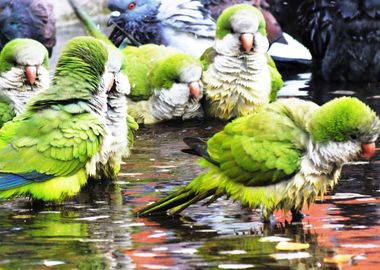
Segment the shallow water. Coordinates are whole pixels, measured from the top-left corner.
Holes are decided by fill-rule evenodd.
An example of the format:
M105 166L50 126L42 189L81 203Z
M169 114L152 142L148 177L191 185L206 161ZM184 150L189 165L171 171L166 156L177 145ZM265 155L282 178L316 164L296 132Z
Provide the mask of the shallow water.
M117 183L92 183L83 190L78 197L61 205L37 207L33 208L27 200L0 201L0 269L202 269L376 269L380 262L380 228L379 224L380 206L379 162L371 163L356 163L345 166L338 186L327 197L304 209L305 217L301 223L290 224L290 215L276 213L276 224L264 225L261 221L259 212L243 209L237 204L221 199L208 207L197 204L186 210L181 217L139 218L133 215L133 210L168 193L178 186L182 186L202 171L196 164L197 158L181 152L185 146L181 138L188 136L208 137L223 128L223 123L215 121L194 121L184 123L172 122L150 127L141 127L137 135L135 148L131 157L125 160ZM380 85L329 85L310 83L310 74L304 73L297 75L286 75L286 87L281 92L281 97L294 96L315 101L320 104L335 97L343 95L356 95L380 113ZM288 241L310 244L308 248L297 251L283 251L276 249L277 241ZM71 35L69 31L66 36L61 35L63 41ZM379 154L374 160L380 160Z

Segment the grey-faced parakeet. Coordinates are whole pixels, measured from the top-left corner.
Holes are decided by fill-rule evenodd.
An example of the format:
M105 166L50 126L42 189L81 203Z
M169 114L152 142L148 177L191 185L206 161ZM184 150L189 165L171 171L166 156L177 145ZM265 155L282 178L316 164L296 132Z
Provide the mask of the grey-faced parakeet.
M107 70L108 53L104 43L90 37L79 37L70 41L62 51L58 61L51 87L41 92L29 102L25 112L4 125L0 132L0 199L8 198L16 196L29 196L46 201L58 201L70 196L74 196L87 181L87 177L96 174L96 165L106 154L109 142L105 140L108 131L106 122L107 96L106 92L113 84L114 75Z
M128 98L129 110L129 114L135 118L138 123L152 124L167 120L176 119L182 119L184 120L203 116L203 111L201 107L200 101L203 95L201 83L202 67L200 61L192 56L168 47L150 44L137 47L127 47L124 52L127 64L125 69L131 84L131 93Z
M108 59L107 68L108 72L112 73L114 77L114 83L107 93L107 108L105 116L106 118L106 124L109 132L106 134L105 139L107 142L108 147L104 149L104 154L97 164L97 174L92 178L105 179L116 179L120 169L120 165L123 157L129 156L130 152L130 144L133 144L133 133L128 130L135 130L136 128L133 121L129 120L127 113L127 96L130 92L130 85L127 77L123 71L123 65L126 63L121 52L112 45L104 44L108 51ZM130 129L126 126L130 126Z
M42 44L32 39L14 39L6 44L0 53L0 127L6 122L11 120L17 115L24 112L26 102L32 97L42 90L47 89L49 85L49 81L48 52Z
M201 59L205 69L202 79L204 85L205 99L205 110L208 116L224 119L229 119L250 114L255 108L274 100L277 96L277 92L282 86L282 80L273 61L267 53L269 44L266 36L265 23L263 16L258 9L252 6L244 4L240 4L227 9L222 13L217 22L216 37L214 46L205 52Z
M264 219L268 220L271 213L279 209L298 211L315 200L317 196L322 196L338 182L343 165L361 156L369 158L375 154L375 142L380 132L380 119L369 107L357 99L350 97L341 97L319 106L312 102L295 99L282 99L264 106L252 114L237 119L226 125L224 129L215 135L203 147L195 140L188 139L188 144L193 146L203 158L200 163L207 171L196 178L187 185L163 199L140 210L139 215L169 210L169 214L177 214L190 205L209 197L211 202L224 195L251 208L263 208Z

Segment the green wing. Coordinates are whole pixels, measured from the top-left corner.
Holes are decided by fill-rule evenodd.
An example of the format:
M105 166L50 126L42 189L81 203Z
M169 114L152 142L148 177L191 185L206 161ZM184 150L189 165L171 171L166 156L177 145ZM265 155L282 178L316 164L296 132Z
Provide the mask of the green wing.
M205 51L200 58L201 63L204 71L208 69L209 65L214 62L214 59L216 55L216 52L213 47L208 48L210 49L205 50Z
M0 172L9 173L27 173L34 172L56 176L69 176L75 173L84 166L89 159L100 150L101 139L105 132L103 127L93 115L89 113L82 113L81 109L76 105L68 105L66 106L57 106L34 113L26 113L17 117L12 121L7 123L0 131Z
M139 129L139 125L138 124L133 117L128 114L127 115L127 119L128 137L128 142L129 147L132 147L134 144L135 139L135 135L138 129Z
M7 122L13 119L16 115L14 108L10 100L6 97L2 95L0 95L0 128Z
M271 78L271 87L270 102L272 102L276 100L278 91L283 87L283 82L281 74L278 71L274 61L269 54L266 54L267 58L267 62L270 70Z
M231 180L246 186L261 186L270 185L281 181L287 179L298 171L300 167L300 159L304 152L304 144L307 136L303 128L300 128L292 118L282 112L270 110L264 110L249 116L239 118L226 126L225 129L217 134L208 141L208 151L211 158L219 164L221 172Z
M153 93L153 89L151 77L151 72L152 68L156 62L163 58L167 56L178 52L177 50L163 46L150 44L137 47L129 46L123 50L126 62L124 66L124 73L126 73L130 82L131 88L131 92L128 96L134 101L148 100Z

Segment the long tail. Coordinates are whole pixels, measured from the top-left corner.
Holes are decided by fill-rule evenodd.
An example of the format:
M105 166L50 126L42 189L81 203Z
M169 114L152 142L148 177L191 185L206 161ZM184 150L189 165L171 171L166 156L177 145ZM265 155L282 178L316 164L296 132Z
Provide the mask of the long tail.
M210 178L210 173L208 172L201 175L196 178L186 186L181 188L180 189L164 198L137 211L135 212L139 215L160 214L167 213L171 215L177 215L187 207L200 201L211 196L213 196L204 204L207 205L213 202L218 198L224 195L224 192L220 192L218 188L218 179L214 178Z
M92 20L90 16L85 12L75 0L67 0L70 4L76 15L81 22L84 28L88 35L92 36L105 42L108 44L113 46L112 42L108 39L106 35L100 30Z

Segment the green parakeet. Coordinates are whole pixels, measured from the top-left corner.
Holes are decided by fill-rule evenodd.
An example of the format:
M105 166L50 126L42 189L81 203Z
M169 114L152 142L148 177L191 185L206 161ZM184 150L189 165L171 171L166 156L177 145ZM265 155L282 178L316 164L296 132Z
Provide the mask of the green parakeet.
M255 7L245 4L239 4L231 7L225 10L220 16L217 21L216 36L214 46L206 51L201 58L205 70L203 74L202 81L204 85L205 99L205 110L208 116L223 119L230 119L250 114L256 107L270 102L276 99L278 90L282 87L282 79L272 59L267 53L269 45L265 28L265 21L260 11Z
M25 112L4 125L0 132L0 199L8 198L16 196L29 196L47 201L57 201L62 200L66 197L75 195L86 182L88 176L96 175L96 164L107 157L110 142L105 139L109 132L106 124L107 96L106 92L113 84L114 74L109 72L108 53L106 47L102 42L90 37L79 37L72 40L65 46L59 58L51 87L41 92L29 102Z
M203 111L199 102L203 96L201 84L202 68L200 61L194 57L181 52L175 49L152 44L139 47L127 47L123 52L125 59L124 72L128 77L131 87L131 92L128 98L128 113L139 123L152 124L176 118L183 119L187 119L203 116ZM70 3L88 34L100 39L110 44L112 44L108 39L96 26L91 19L80 7L74 0L69 0Z
M103 158L97 163L97 172L94 178L109 179L116 179L120 169L120 164L123 157L129 156L130 137L134 134L128 131L127 124L131 126L130 130L136 127L130 119L128 123L127 110L127 96L130 92L130 85L128 79L122 71L123 66L122 65L126 63L121 52L113 46L104 43L104 44L108 50L108 63L107 68L108 72L112 73L114 77L114 83L111 88L107 93L107 100L106 121L107 127L109 131L104 139L109 142L108 144L108 148L105 149Z
M171 119L189 119L203 116L203 111L199 102L203 96L200 81L202 73L202 67L199 61L192 56L180 52L175 49L163 46L150 44L137 47L127 47L124 51L127 63L125 71L128 75L131 85L131 93L128 98L129 112L136 120L139 123L152 124Z
M5 123L9 121L19 114L24 112L26 102L32 97L42 90L47 89L49 85L49 71L48 62L49 58L47 49L39 42L31 39L14 39L6 44L0 53L0 127Z
M341 169L344 164L361 156L369 158L375 154L375 142L380 132L380 121L377 115L366 105L357 99L350 97L342 97L331 101L320 107L313 102L296 99L283 99L264 106L252 114L237 119L226 125L224 129L215 135L203 147L194 139L186 139L204 157L199 164L208 170L196 178L185 187L139 211L140 215L169 210L172 215L178 213L190 205L211 196L209 203L224 195L251 208L263 207L263 217L267 220L272 212L278 209L299 211L303 206L312 203L318 196L322 196L337 183L341 173Z

